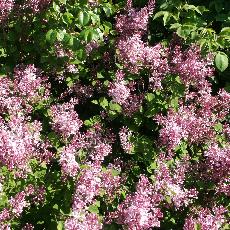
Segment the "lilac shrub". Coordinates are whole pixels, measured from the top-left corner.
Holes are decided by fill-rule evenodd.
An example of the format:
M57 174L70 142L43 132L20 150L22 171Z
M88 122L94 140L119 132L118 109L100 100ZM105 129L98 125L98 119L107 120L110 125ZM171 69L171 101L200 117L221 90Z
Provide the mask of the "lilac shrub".
M1 53L0 57L4 62L0 67L4 67L0 73L0 229L58 229L77 230L124 229L137 230L162 229L206 230L229 229L229 220L230 172L229 117L230 95L227 88L217 87L213 52L206 53L196 44L188 44L174 35L165 42L155 42L151 26L156 2L151 0L141 8L134 7L133 0L128 0L122 10L122 2L116 3L109 1L59 1L42 0L8 1L0 1L0 20L5 36L0 42Z

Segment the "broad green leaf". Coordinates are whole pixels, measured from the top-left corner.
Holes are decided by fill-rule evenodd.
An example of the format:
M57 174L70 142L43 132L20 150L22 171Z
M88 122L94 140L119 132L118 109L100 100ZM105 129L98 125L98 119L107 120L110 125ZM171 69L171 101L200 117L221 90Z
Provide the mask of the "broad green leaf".
M226 224L221 228L224 230L229 230L230 228L230 224Z
M185 39L191 34L191 32L195 30L196 28L195 26L189 25L183 25L177 29L177 34L181 37Z
M122 109L120 105L111 101L109 104L110 109L114 111L121 112L122 110Z
M214 125L214 129L217 131L222 131L223 127L221 123L218 123Z
M199 223L195 223L194 228L196 230L201 230L201 225Z
M223 29L222 27L221 33L220 31L219 35L230 36L230 27L225 27Z
M102 106L105 110L109 104L107 99L105 97L101 97L99 100L99 102L100 106Z
M78 16L78 20L81 26L83 26L87 24L89 22L90 18L89 14L88 14L84 11L80 11L79 15Z
M81 35L86 42L88 43L93 40L97 40L99 35L97 31L90 29L85 29L87 30L83 30L81 33Z
M181 25L180 23L173 23L175 24L171 24L170 29L176 29L182 26Z
M80 61L81 61L85 60L86 56L86 54L85 50L81 49L78 49L75 53L75 54Z
M171 18L171 14L170 13L166 11L163 17L164 26L166 26L167 23L170 19Z
M59 5L57 5L54 1L53 3L53 8L56 12L60 13L60 9Z
M155 97L153 93L147 93L145 97L148 102L151 102Z
M169 20L171 16L171 15L172 14L167 11L160 11L156 13L153 19L154 20L159 17L163 16L164 27L166 25Z
M76 37L72 37L70 41L71 42L70 45L71 45L73 50L77 50L79 48L80 44L80 42L78 38Z
M54 43L56 41L57 37L57 31L52 29L48 31L46 35L46 40L51 43Z
M165 198L167 202L167 203L171 204L172 202L171 197L169 196L165 196Z
M95 14L91 14L90 17L91 15L92 24L94 24L94 25L98 23L100 23L100 19L99 15Z
M64 229L64 225L63 221L59 221L57 226L57 230L63 230Z
M89 205L88 209L89 211L89 212L98 214L99 213L98 206L96 205Z
M63 22L68 25L69 24L73 23L72 22L72 20L74 17L71 13L67 12L66 11L62 17L63 17Z
M106 3L103 8L104 11L107 17L110 17L113 12L113 8L111 4L110 3Z
M103 23L104 28L104 32L107 34L109 34L109 32L112 28L112 24L110 22L107 22Z
M62 41L63 40L66 33L66 31L64 30L59 30L57 33L57 39L58 41Z
M185 4L183 7L183 9L187 10L186 11L190 10L195 11L200 14L203 15L201 14L205 11L209 11L203 6L199 6L197 7L193 5Z
M219 71L220 70L222 72L227 69L229 63L228 56L223 52L218 52L215 57L215 64Z
M56 133L52 132L51 131L48 135L48 138L52 145L56 146L54 147L59 147L60 145L60 139L57 135Z
M112 176L118 176L120 173L118 170L114 169L111 170Z

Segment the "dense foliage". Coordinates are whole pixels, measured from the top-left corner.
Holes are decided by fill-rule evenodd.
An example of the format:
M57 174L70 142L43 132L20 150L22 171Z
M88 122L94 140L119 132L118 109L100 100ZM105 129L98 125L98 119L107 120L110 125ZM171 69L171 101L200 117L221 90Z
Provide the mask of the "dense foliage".
M229 200L230 192L230 126L229 122L230 88L229 48L230 44L230 4L224 0L148 0L124 0L0 0L0 175L0 229L25 229L109 230L122 229L139 230L156 229L213 230L230 228Z

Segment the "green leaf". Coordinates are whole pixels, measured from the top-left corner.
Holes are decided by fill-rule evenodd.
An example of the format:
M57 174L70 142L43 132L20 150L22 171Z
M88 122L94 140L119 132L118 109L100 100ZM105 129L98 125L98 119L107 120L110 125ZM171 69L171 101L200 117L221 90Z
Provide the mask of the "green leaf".
M53 207L53 209L59 210L59 208L58 204L54 204Z
M5 206L8 202L8 196L6 194L2 193L1 192L0 201L0 207L1 207Z
M222 131L223 127L221 123L218 123L214 125L214 129L218 132L218 131Z
M81 33L81 34L86 42L88 43L93 40L97 40L99 35L97 31L90 29L86 29L88 30L83 30Z
M57 31L56 31L52 29L48 31L46 35L46 40L51 43L53 44L56 40L57 38Z
M111 170L112 176L118 176L120 173L118 170L114 169Z
M111 17L110 16L112 13L112 11L110 7L108 6L104 6L103 9L107 17Z
M96 14L91 14L91 15L92 24L96 25L94 24L100 23L100 16Z
M66 31L64 30L59 30L57 33L57 39L58 41L62 41L63 40L66 33Z
M171 204L172 202L171 197L169 196L165 196L165 198L167 202L167 203Z
M99 213L98 206L96 205L89 205L88 209L89 211L89 212L98 214Z
M57 149L60 145L60 143L59 139L60 139L57 135L56 133L52 132L51 131L48 135L48 139L50 140L51 144L55 146Z
M78 49L75 53L78 59L82 61L85 60L86 56L86 54L85 50L81 49Z
M147 93L145 97L148 102L151 102L155 97L153 93Z
M64 225L63 221L59 221L57 226L57 230L63 230L64 229Z
M90 16L84 11L80 11L79 15L78 16L78 20L81 26L82 26L86 25L89 21L90 20Z
M160 11L158 12L154 15L153 20L154 20L159 17L164 16L165 12L169 13L166 11Z
M191 32L195 30L196 28L195 26L189 25L183 25L177 29L177 34L181 37L185 39L191 34Z
M67 25L72 23L72 20L74 17L71 13L67 12L65 12L63 16L63 22L67 24Z
M225 224L222 229L225 230L226 230L230 229L230 224Z
M219 35L230 36L230 27L226 27L222 28L222 29Z
M205 11L205 7L197 7L193 5L185 4L183 7L183 9L187 10L186 11L190 10L195 11L200 14L202 15L202 11L203 13Z
M100 107L101 105L102 107L102 108L106 109L109 104L107 99L105 97L101 97L99 100Z
M201 230L201 225L199 223L195 223L194 228L196 230Z
M172 15L170 12L166 11L159 11L161 12L157 12L154 17L153 20L159 17L163 16L163 20L164 26L167 24L170 19Z
M54 1L53 3L53 8L56 12L60 13L60 9L59 5L57 5Z
M229 63L228 56L223 52L218 52L215 57L215 64L219 71L220 70L222 72L227 69Z
M170 19L171 18L171 14L170 13L166 11L163 17L164 26L166 26L167 23Z
M121 112L122 110L121 106L118 104L111 101L110 101L109 105L110 109L114 111Z
M182 26L180 25L182 24L176 23L172 24L171 23L170 29L176 29Z
M108 34L109 34L109 32L112 28L112 24L109 22L104 22L103 24L104 28L104 32Z

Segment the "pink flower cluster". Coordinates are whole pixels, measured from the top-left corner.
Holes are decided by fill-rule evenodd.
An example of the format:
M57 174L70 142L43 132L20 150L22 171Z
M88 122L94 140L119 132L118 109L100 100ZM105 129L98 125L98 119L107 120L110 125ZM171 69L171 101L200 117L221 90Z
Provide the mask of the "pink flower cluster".
M120 185L120 177L112 175L110 170L103 172L101 166L99 162L91 164L85 165L85 169L81 169L81 174L76 182L76 186L75 193L73 198L72 213L72 217L68 218L65 223L65 228L69 230L78 229L96 229L94 230L102 229L102 224L99 219L99 216L90 212L89 205L93 204L96 200L96 197L101 194L99 193L103 192L107 193L110 197L114 192Z
M7 18L13 8L14 4L14 0L0 0L0 23L4 22Z
M98 230L102 229L102 225L103 224L99 223L98 215L94 214L95 213L90 213L86 211L75 215L74 217L68 218L65 222L65 229L68 230L76 230L80 229L91 230Z
M75 134L78 132L83 123L79 118L77 113L74 110L74 103L68 102L70 103L65 103L61 105L54 105L50 108L52 120L52 126L55 131L59 134L60 134L65 138Z
M70 176L74 178L76 182L75 185L75 192L73 197L72 214L65 222L65 228L69 230L80 229L102 229L102 224L98 215L91 213L89 207L96 202L96 198L102 193L107 195L108 197L112 197L117 188L120 186L120 177L112 174L113 167L111 166L105 170L101 164L105 157L112 152L111 144L114 138L112 134L103 132L102 127L98 124L96 124L93 130L89 130L85 132L79 132L75 134L70 144L64 148L60 158L60 163L62 168L62 172L65 177ZM81 158L81 163L85 164L81 170L77 160Z
M143 175L141 176L139 181L136 185L136 192L127 195L124 201L118 205L117 210L108 214L107 219L108 224L113 221L119 224L125 225L129 229L133 229L137 230L148 229L152 227L160 227L160 221L163 217L160 207L172 207L178 209L189 206L189 204L193 203L194 199L197 199L198 193L195 188L185 188L186 175L189 171L190 164L189 163L188 158L184 158L184 159L180 161L176 161L175 166L169 167L166 163L167 161L164 155L160 155L157 164L158 166L153 175L153 183L150 183L147 177Z
M19 172L18 176L30 171L30 167L29 164L31 159L37 159L40 161L49 161L52 155L47 149L47 144L41 140L40 134L41 128L41 123L37 121L31 122L26 121L23 117L17 116L12 116L10 120L7 122L0 118L0 159L3 165L6 165L9 170L15 170Z
M167 145L169 151L176 147L183 140L187 140L191 143L195 143L208 142L215 139L216 134L214 126L223 120L228 113L228 109L230 105L230 99L229 101L230 94L223 90L220 91L217 96L212 96L210 85L204 90L202 89L197 92L191 92L186 95L186 101L180 103L178 111L171 109L168 112L167 116L157 115L155 118L158 123L163 126L160 132L160 137L162 144ZM185 105L190 101L194 102L189 105Z
M222 178L218 184L217 183L216 192L217 194L221 194L221 193L226 195L226 196L230 197L230 177L226 178L228 179Z
M35 227L31 224L27 223L25 224L27 225L23 226L22 230L33 230L34 228Z
M11 219L17 218L20 217L25 208L27 208L32 204L38 204L44 199L37 199L37 196L41 197L45 197L44 196L45 191L43 187L37 188L31 185L28 185L24 190L18 193L13 197L10 198L9 203L9 208L4 208L0 213L0 226L4 226L4 222L8 221Z
M96 41L94 40L86 44L85 48L87 55L90 55L92 51L93 52L95 50L97 50L99 46L99 43Z
M116 28L119 33L128 35L130 36L137 33L142 33L146 31L147 29L148 22L149 16L152 12L154 4L155 1L150 0L148 6L143 8L139 11L135 10L132 6L132 0L128 0L126 9L128 12L128 14L119 15L116 19Z
M110 83L108 89L108 95L112 97L113 101L121 105L123 110L123 113L127 116L132 116L132 114L136 112L140 109L142 102L144 98L143 95L139 95L134 92L135 90L135 83L133 82L126 83L124 79L125 75L123 71L117 71L116 73L116 77L115 81Z
M102 186L101 185L101 177L100 179L101 168L100 164L94 164L90 165L86 165L87 168L85 170L81 170L81 174L80 178L76 181L76 187L75 194L73 200L73 207L72 205L73 212L77 213L87 205L91 204L92 203L94 198L98 195Z
M182 80L186 85L193 84L199 85L201 88L205 81L205 78L213 75L213 70L212 65L213 57L209 54L206 59L202 58L200 49L195 44L183 52L181 46L177 45L172 46L171 49L163 48L161 44L157 44L152 47L142 40L143 35L147 32L148 19L154 7L154 2L150 0L148 7L145 7L139 10L132 8L132 1L127 1L127 12L116 17L116 29L120 35L117 40L117 54L120 61L127 70L132 73L137 74L143 69L148 69L151 74L150 79L149 77L150 88L154 89L157 88L161 88L161 82L166 74L175 74L180 76Z
M122 203L118 205L117 211L109 214L109 221L112 221L112 219L115 219L117 223L125 225L128 229L133 230L140 230L149 229L152 227L160 227L160 221L163 217L163 214L158 206L160 201L161 201L162 197L154 192L153 188L148 180L145 176L141 176L139 181L136 187L136 192L132 194L128 194L125 199Z
M49 89L50 85L47 82L47 78L42 76L40 70L34 67L34 65L29 65L27 66L20 66L16 68L14 72L13 81L11 80L9 76L0 78L0 111L7 112L11 114L24 113L30 113L32 109L32 105L33 105L44 100L47 100L49 96Z
M48 6L51 2L51 0L25 0L21 2L19 2L15 0L0 0L0 23L4 23L6 21L14 7L18 10L23 11L27 9L33 10L32 11L33 13L37 13L41 11Z
M26 0L23 6L24 8L28 8L32 10L33 13L37 13L41 11L48 6L51 2L51 0Z
M156 85L160 85L159 81L169 72L167 57L167 50L164 50L162 46L158 44L154 46L149 46L141 40L141 34L135 34L132 37L128 36L123 36L119 37L117 44L119 60L123 63L124 67L128 69L132 73L138 74L141 69L146 68L150 71L152 75L150 79Z
M214 142L204 154L207 158L209 163L215 168L221 167L223 171L225 169L227 174L229 170L228 169L230 166L230 146L226 146L225 148L221 148L215 143Z
M150 81L153 87L160 87L162 78L169 72L168 59L167 61L168 54L167 49L165 49L159 44L154 46L150 46L145 42L142 41L142 37L147 31L148 20L154 8L154 1L149 1L148 6L141 9L139 11L133 8L132 7L132 1L127 1L127 13L119 15L116 19L116 30L120 33L120 37L118 37L117 44L118 53L117 54L119 59L122 63L124 67L128 69L132 73L138 74L142 68L148 68L151 74Z
M129 131L127 127L122 127L119 132L119 134L121 145L123 149L126 153L130 153L130 150L131 152L133 146L132 145L132 144L129 139L132 133L133 132Z
M61 154L60 161L62 168L63 175L72 177L76 176L79 167L77 162L76 159L83 156L79 155L83 153L84 155L85 162L89 161L94 162L102 162L106 156L112 152L112 149L111 144L113 141L113 136L111 135L106 136L102 131L100 127L96 127L95 131L88 131L80 133L80 132L75 135L72 140L70 144L64 148Z
M12 81L9 76L0 78L0 153L0 158L3 165L6 165L9 170L13 170L19 177L31 170L29 164L31 159L48 162L52 156L51 152L47 150L48 146L49 146L47 142L41 139L40 133L42 129L42 125L41 122L35 120L31 122L31 118L28 113L32 113L33 105L43 100L47 100L49 96L49 84L46 83L47 79L41 75L41 71L36 68L32 65L20 66L15 69Z
M155 188L158 193L160 193L166 198L168 197L172 203L173 203L175 208L177 209L183 206L188 206L188 204L193 202L193 200L198 198L197 197L198 193L195 188L188 189L184 187L185 175L189 168L188 159L184 159L183 161L177 161L176 163L176 167L171 169L161 160L159 160L158 165L159 168L155 171Z
M204 165L200 164L200 166L198 163L198 167L202 167L203 171L204 172L199 174L201 179L208 181L213 181L216 185L215 189L217 194L218 193L223 193L227 195L228 197L230 194L230 187L229 182L230 174L229 170L230 164L230 146L226 144L226 146L221 148L217 143L212 143L209 147L207 151L204 152L205 160L205 161Z
M125 103L127 99L130 95L130 90L128 86L126 86L126 82L124 80L124 73L121 71L117 71L116 76L116 78L114 82L110 83L108 93L113 99L113 101L121 105Z
M205 79L205 78L213 75L214 70L212 66L213 61L213 57L210 53L206 58L207 59L202 58L201 53L201 51L199 47L194 45L190 47L186 50L182 52L182 48L178 45L176 45L173 49L171 53L170 71L174 74L178 74L185 85L195 85L202 88L203 84L206 84Z
M160 139L163 145L167 145L168 150L174 149L178 145L179 145L182 140L188 140L191 142L201 142L207 140L213 139L215 133L213 129L214 121L208 117L198 117L193 106L187 108L183 106L179 108L178 112L171 110L168 111L167 117L162 116L160 115L156 117L157 122L164 126L160 131Z
M211 210L207 208L202 208L197 212L197 216L199 217L191 217L187 218L184 225L183 230L192 230L198 228L204 230L216 230L221 229L221 228L225 222L225 219L224 214L228 211L222 206L218 206L220 207L213 207L212 210Z
M66 71L69 73L73 73L74 74L78 73L78 70L76 65L72 64L68 64L66 67Z

